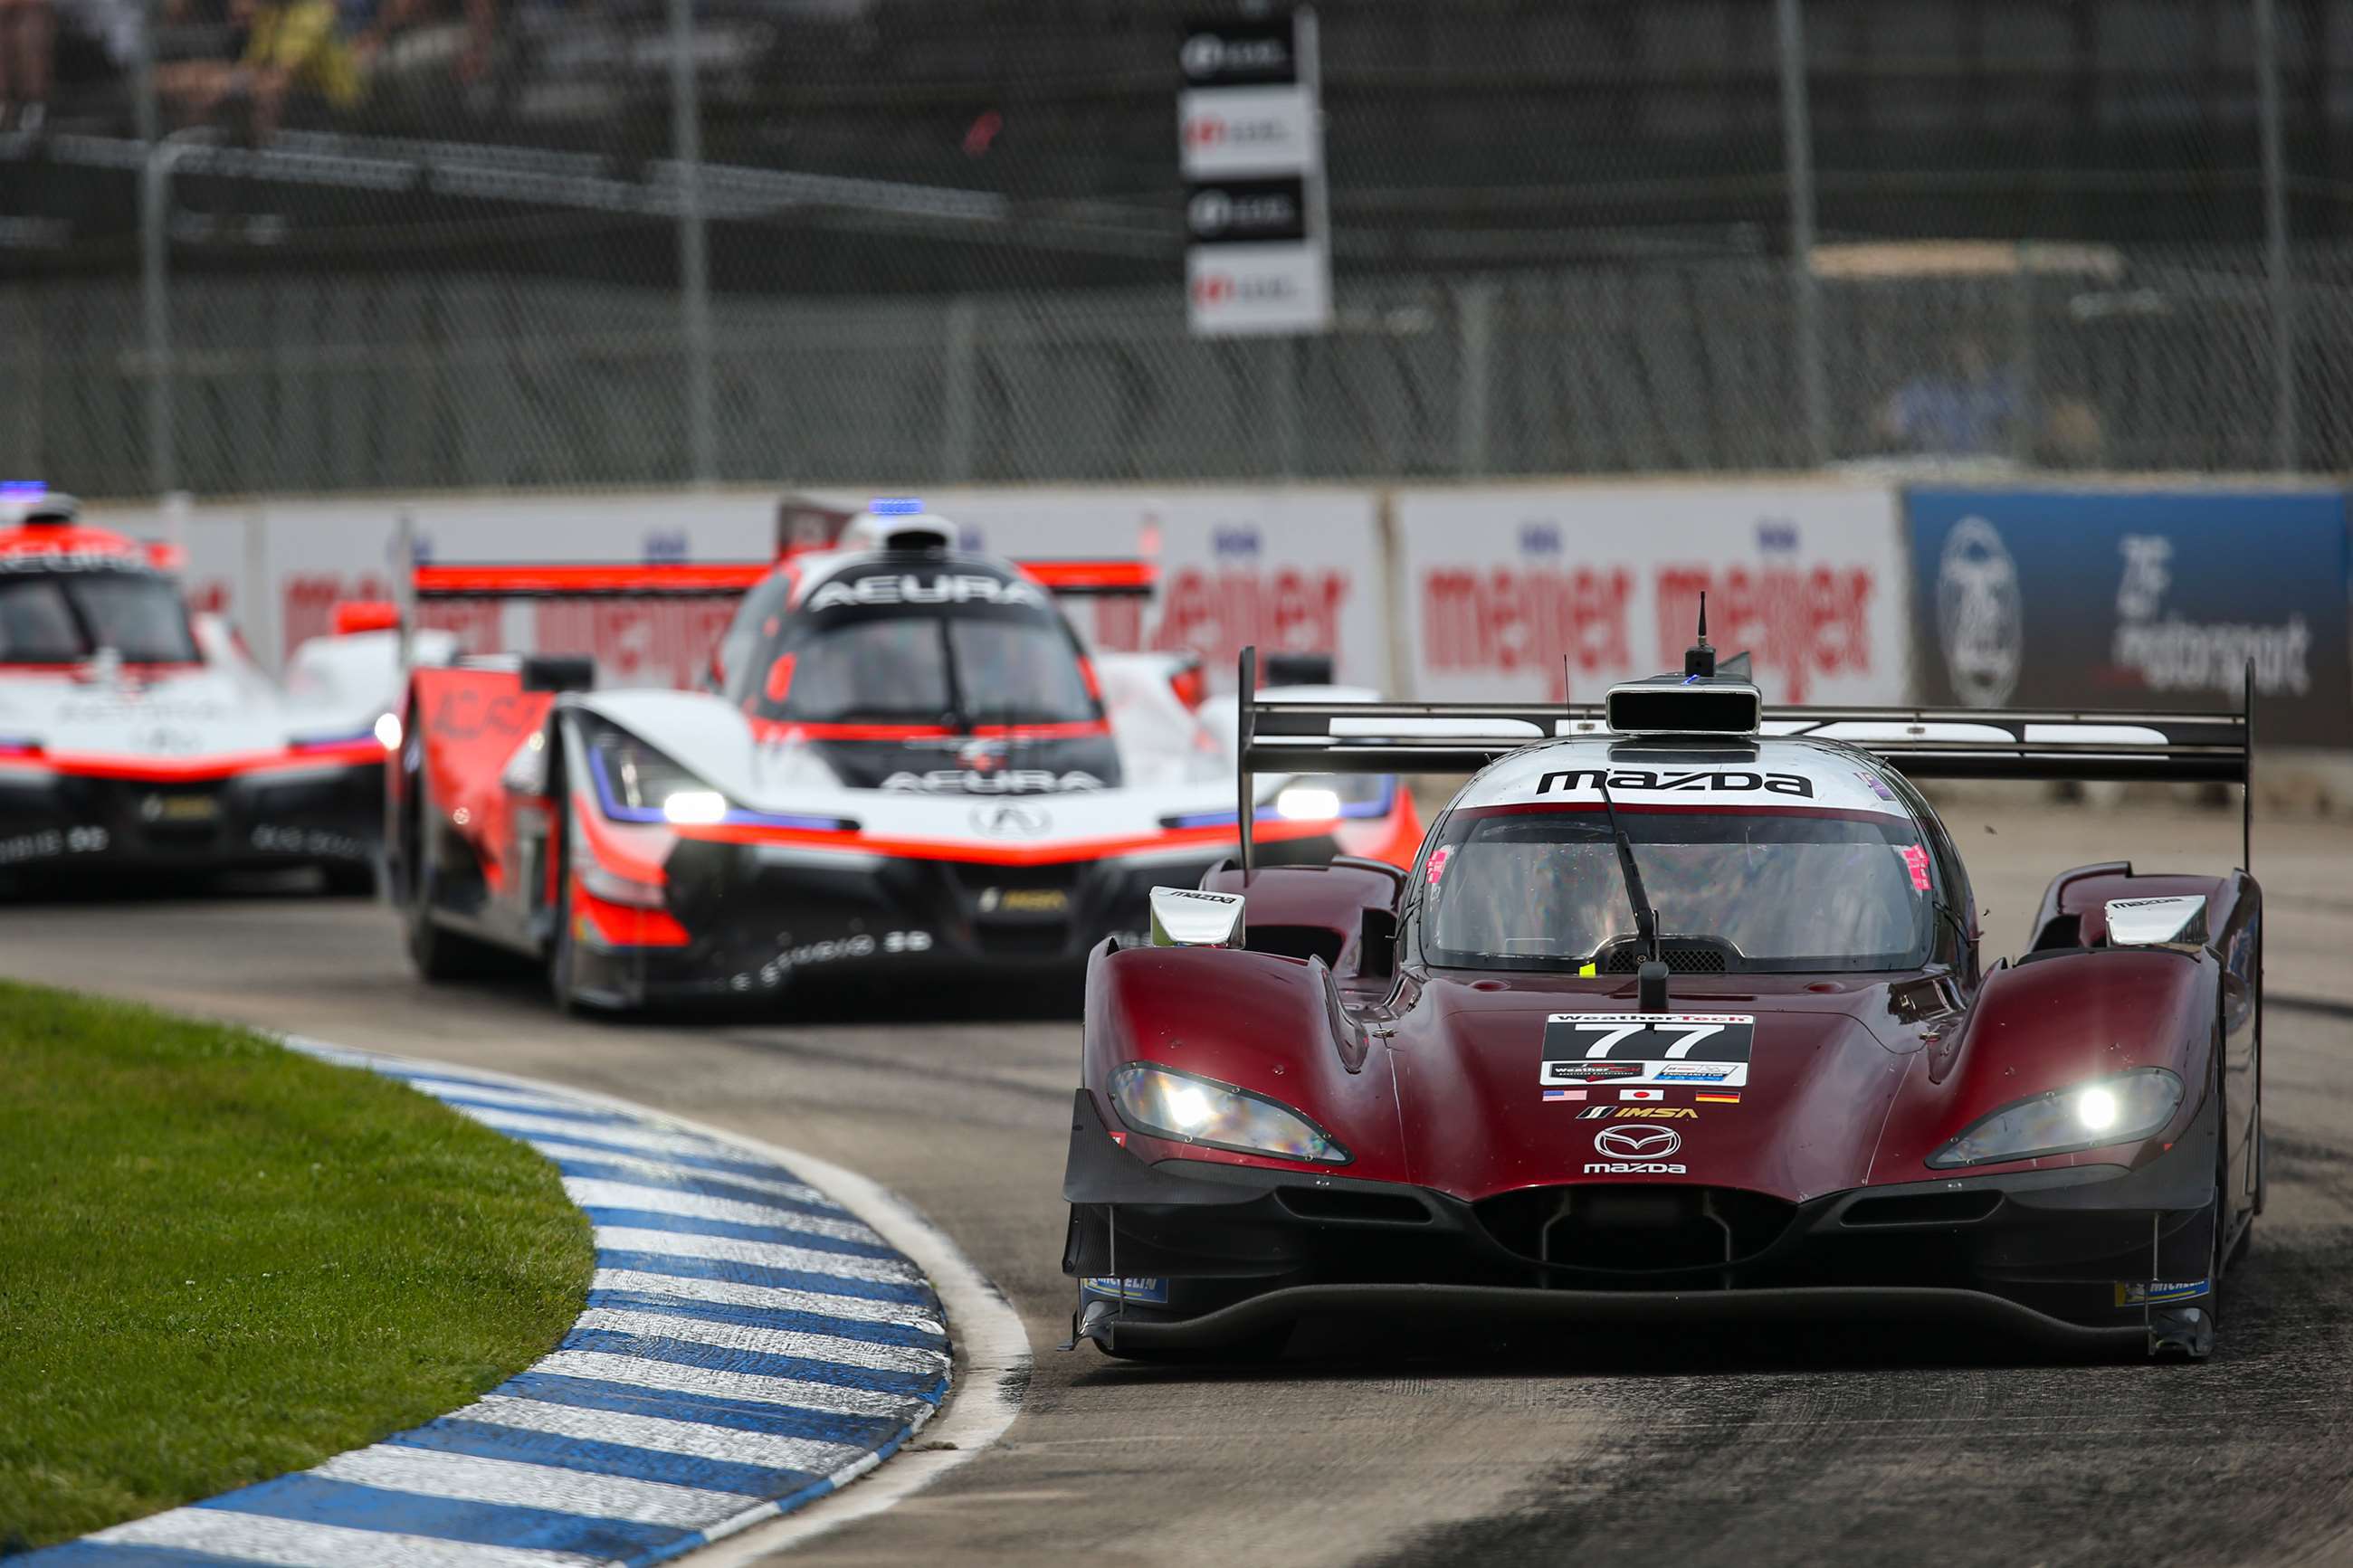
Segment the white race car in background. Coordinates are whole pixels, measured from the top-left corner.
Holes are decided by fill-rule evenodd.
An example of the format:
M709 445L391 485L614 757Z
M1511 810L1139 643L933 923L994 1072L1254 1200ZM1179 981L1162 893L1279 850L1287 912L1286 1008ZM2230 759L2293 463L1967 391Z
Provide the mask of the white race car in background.
M769 994L807 972L890 974L946 967L1003 979L1078 967L1105 935L1145 931L1153 885L1188 887L1239 847L1232 699L1207 700L1192 655L1090 652L1054 603L1056 594L1149 591L1142 563L1010 562L956 552L952 524L881 502L828 549L742 564L420 566L414 585L428 619L440 600L692 595L736 600L702 690L596 689L592 660L544 652L417 670L403 709L388 857L417 966L429 979L461 972L490 949L544 963L560 1003L605 1006ZM1397 858L1419 843L1413 804L1394 777L1268 779L1251 811L1261 858L1321 864L1340 854ZM1270 671L1304 700L1370 700L1377 694L1329 687L1328 658Z
M283 686L269 679L219 617L189 613L174 574L176 551L79 524L73 499L34 485L0 489L0 883L82 880L100 869L207 871L315 865L336 891L372 889L380 858L388 721L402 683L400 642L389 607L345 606L339 618L351 634L312 640L297 651ZM446 658L446 637L419 652Z

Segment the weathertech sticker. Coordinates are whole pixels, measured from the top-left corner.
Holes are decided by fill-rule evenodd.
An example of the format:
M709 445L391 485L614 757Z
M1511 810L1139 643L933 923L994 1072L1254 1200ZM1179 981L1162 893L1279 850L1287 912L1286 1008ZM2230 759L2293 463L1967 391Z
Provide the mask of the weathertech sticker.
M1539 1081L1546 1088L1592 1084L1683 1084L1731 1089L1745 1084L1753 1045L1755 1017L1746 1015L1558 1014L1547 1017Z

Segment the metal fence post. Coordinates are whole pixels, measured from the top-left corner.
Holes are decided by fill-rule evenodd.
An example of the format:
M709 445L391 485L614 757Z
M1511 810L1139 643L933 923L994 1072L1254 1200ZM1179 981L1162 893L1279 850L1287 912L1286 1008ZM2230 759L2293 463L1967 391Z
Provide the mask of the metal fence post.
M2267 278L2274 329L2274 465L2284 472L2298 467L2297 393L2295 372L2295 301L2291 270L2278 70L2276 0L2254 0L2254 62L2258 81L2261 151L2266 223Z
M153 34L163 8L163 0L148 0L137 36L133 91L137 131L146 151L141 187L141 247L147 437L150 486L159 498L178 489L168 293L168 225L169 179L178 149L165 149L160 132L160 114L153 81Z
M151 487L159 498L179 488L176 458L173 345L168 291L168 215L172 174L177 161L194 143L180 139L191 133L183 132L150 144L142 173L142 278L145 341L146 401Z
M693 0L670 0L669 10L673 153L679 164L679 247L685 358L685 411L689 479L695 484L710 484L715 478L716 465L707 242L702 188L698 71L696 68Z
M2010 353L2015 394L2009 433L2010 458L2021 468L2033 467L2037 438L2042 421L2040 406L2037 323L2038 297L2036 267L2037 247L2023 243L2017 247L2019 266L2010 286Z
M44 472L45 377L44 360L46 346L35 293L29 286L10 291L12 329L8 335L10 356L16 363L14 380L18 391L13 398L17 445L9 460L0 460L0 468L17 474L38 475Z
M1799 0L1777 0L1781 108L1788 177L1796 355L1809 459L1818 467L1828 462L1831 453L1819 289L1811 260L1815 239L1815 201L1805 45Z
M1289 335L1266 338L1266 356L1263 362L1271 431L1273 440L1276 473L1284 479L1297 479L1301 469L1301 430L1299 387L1304 366L1303 339Z
M1489 465L1490 400L1495 305L1499 289L1491 279L1476 279L1457 289L1457 308L1460 325L1458 404L1458 472L1464 477L1484 476Z
M952 300L946 313L941 472L943 482L963 483L971 479L977 374L977 330L976 303L970 297L959 296Z

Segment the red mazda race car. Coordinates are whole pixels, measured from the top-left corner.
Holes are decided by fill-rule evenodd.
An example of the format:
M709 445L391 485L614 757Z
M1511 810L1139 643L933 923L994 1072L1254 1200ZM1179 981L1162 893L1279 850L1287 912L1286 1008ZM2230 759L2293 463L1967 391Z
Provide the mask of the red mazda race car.
M1479 771L1434 820L1410 869L1345 858L1314 867L1220 865L1190 889L1155 888L1149 944L1104 943L1092 956L1064 1195L1071 1205L1064 1267L1080 1285L1076 1332L1115 1356L1152 1359L1268 1350L1313 1320L1657 1324L1844 1319L1978 1327L2072 1349L2207 1356L2222 1279L2262 1207L2262 896L2251 875L2166 876L2115 862L2063 869L2049 883L2024 957L1984 966L1967 869L1915 778L2247 780L2251 716L1766 710L1740 659L1719 670L1703 623L1684 672L1612 689L1603 709L1244 705L1239 742L1245 799L1251 771Z

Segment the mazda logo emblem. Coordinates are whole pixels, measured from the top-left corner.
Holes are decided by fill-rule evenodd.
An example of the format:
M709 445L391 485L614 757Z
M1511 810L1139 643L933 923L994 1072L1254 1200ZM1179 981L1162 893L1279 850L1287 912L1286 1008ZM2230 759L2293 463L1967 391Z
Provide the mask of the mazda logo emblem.
M1044 810L1010 803L976 808L971 815L972 826L976 832L991 837L1033 837L1047 832L1050 826L1050 818Z
M1662 1160L1676 1154L1682 1140L1676 1131L1669 1128L1612 1126L1600 1131L1595 1137L1596 1152L1620 1159L1651 1161Z

